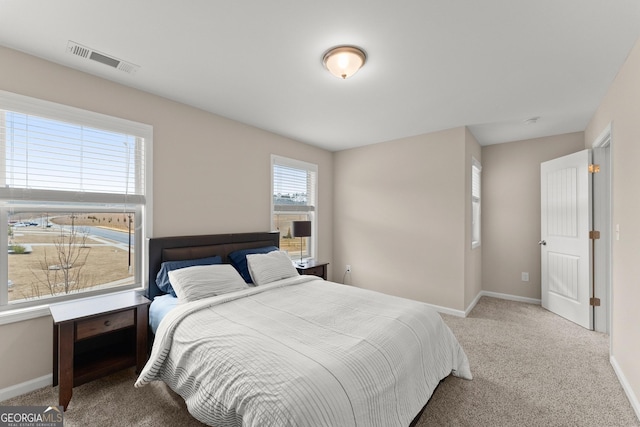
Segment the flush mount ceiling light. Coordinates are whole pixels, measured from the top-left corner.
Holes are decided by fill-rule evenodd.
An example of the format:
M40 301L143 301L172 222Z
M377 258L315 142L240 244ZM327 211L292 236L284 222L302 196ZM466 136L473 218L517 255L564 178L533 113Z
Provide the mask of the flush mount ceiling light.
M338 78L345 79L355 74L364 64L366 60L366 53L361 49L354 46L339 46L331 49L324 54L323 59L323 63L329 72Z

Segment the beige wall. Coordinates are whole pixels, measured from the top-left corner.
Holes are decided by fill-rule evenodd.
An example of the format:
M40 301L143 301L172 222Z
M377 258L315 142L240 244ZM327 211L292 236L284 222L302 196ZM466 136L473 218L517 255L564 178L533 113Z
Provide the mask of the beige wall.
M468 279L464 273L468 241L466 224L468 217L470 198L467 187L470 153L478 153L480 148L464 127L337 152L334 156L334 271L336 280L341 280L346 263L352 265L352 273L347 275L346 282L358 286L458 310L465 310L465 290L467 283L470 292L478 287L473 274Z
M276 154L317 164L319 184L318 233L318 258L332 262L333 162L332 153L196 109L11 50L0 46L0 89L149 124L154 127L153 156L154 180L153 211L153 236L212 233L262 231L270 231L270 154ZM51 373L51 319L45 318L0 327L0 350L2 366L0 377L0 389Z
M640 111L640 41L638 41L614 81L585 131L585 145L590 148L592 144L611 122L612 128L612 203L613 225L620 224L620 240L613 239L612 252L612 355L627 381L635 398L636 412L639 413L640 385L640 240Z
M483 169L482 174L482 233L483 245L482 278L483 290L534 299L541 299L540 252L538 244L541 235L540 192L540 163L549 160L584 149L584 133L578 132L569 134L487 146L482 148ZM530 280L526 282L521 281L521 272L528 272Z
M47 375L52 373L52 318L47 316L27 321L18 322L0 326L0 363L2 367L0 371L0 389Z

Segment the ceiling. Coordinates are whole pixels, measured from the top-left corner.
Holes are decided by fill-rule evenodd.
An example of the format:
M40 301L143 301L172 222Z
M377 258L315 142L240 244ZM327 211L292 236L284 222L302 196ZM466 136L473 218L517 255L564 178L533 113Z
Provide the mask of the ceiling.
M640 3L636 0L401 0L393 1L373 0L191 0L187 2L163 0L0 0L0 44L20 51L301 141L334 151L467 125L482 146L583 130L640 34ZM332 76L322 67L322 54L331 47L343 44L358 45L367 52L367 64L353 77L343 81ZM66 52L69 40L140 67L135 73L128 73ZM536 124L524 123L532 117L540 117Z

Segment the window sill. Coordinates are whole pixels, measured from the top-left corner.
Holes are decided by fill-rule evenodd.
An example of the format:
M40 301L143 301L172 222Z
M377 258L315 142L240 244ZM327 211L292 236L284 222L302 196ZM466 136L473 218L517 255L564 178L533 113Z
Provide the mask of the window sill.
M43 305L39 306L17 309L13 309L0 312L0 325L10 324L23 321L30 320L50 315L49 305Z
M58 300L50 303L40 305L21 308L9 309L0 312L0 326L13 323L30 320L51 315L49 308L50 305L75 300L87 300L108 294L114 294L130 292L135 292L143 295L145 291L142 287L137 287L113 292L105 292L98 294L94 294L79 298Z

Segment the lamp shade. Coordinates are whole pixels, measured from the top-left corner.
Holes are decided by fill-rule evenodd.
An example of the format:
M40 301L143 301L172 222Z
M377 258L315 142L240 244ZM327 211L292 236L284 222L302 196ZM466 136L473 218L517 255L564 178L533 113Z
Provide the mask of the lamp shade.
M341 79L345 79L355 74L364 64L366 60L366 55L362 49L354 46L339 46L329 50L323 57L323 62L328 71L333 75Z
M307 237L311 236L311 221L292 221L292 227L293 237Z

